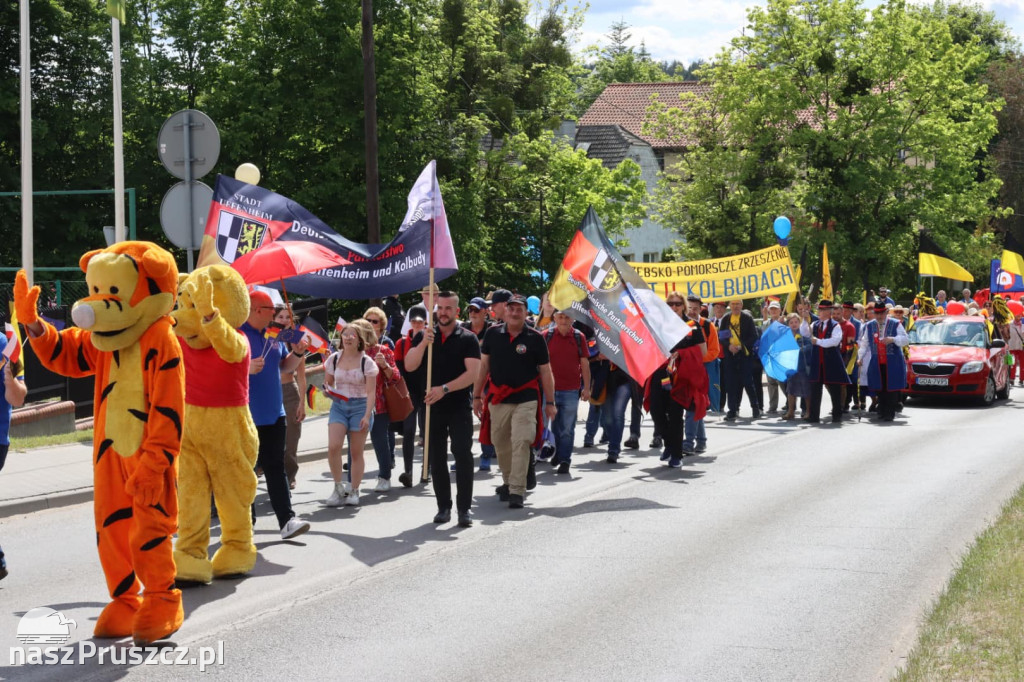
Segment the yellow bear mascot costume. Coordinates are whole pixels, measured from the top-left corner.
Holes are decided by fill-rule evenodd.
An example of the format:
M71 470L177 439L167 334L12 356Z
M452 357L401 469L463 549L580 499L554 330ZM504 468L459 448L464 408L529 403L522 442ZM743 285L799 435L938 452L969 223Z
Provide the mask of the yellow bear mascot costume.
M238 329L249 317L249 295L242 277L229 266L215 265L200 268L181 280L178 307L172 314L176 333L181 340L187 378L184 431L179 468L179 535L174 553L178 580L209 583L212 578L248 573L255 564L257 553L254 545L250 509L258 484L254 473L259 439L248 406L249 341ZM208 558L211 491L215 499L221 527L221 545L210 562Z
M173 256L153 243L128 241L85 254L80 260L90 294L73 305L72 318L77 326L59 332L37 316L38 287L29 288L24 270L17 274L14 293L16 313L29 332L30 343L41 363L52 371L70 377L95 376L94 409L94 506L98 553L112 600L100 613L94 629L94 636L118 638L130 635L140 647L165 638L180 628L184 616L180 590L176 589L171 537L177 525L176 463L181 444L184 401L184 367L169 315L175 304L178 274ZM140 582L145 589L140 598Z

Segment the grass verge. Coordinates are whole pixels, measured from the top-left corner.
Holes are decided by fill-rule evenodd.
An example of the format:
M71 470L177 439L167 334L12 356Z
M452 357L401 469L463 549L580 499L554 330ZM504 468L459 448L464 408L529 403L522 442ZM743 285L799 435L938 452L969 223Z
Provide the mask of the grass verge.
M12 437L10 440L10 451L22 451L50 446L65 445L75 443L91 443L93 439L93 429L88 429L69 433L18 438Z
M1005 506L996 522L978 537L924 623L918 642L911 652L904 668L895 678L900 682L947 680L1024 680L1024 486Z

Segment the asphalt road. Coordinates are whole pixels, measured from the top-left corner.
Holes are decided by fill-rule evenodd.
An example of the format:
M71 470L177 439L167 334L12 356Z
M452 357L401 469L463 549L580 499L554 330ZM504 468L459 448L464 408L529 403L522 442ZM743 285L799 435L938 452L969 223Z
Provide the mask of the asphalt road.
M683 470L669 470L652 451L629 455L610 466L598 450L581 452L568 479L545 467L525 510L509 510L492 494L499 476L476 475L476 525L470 529L432 525L433 496L427 487L365 495L360 509L325 509L318 502L329 493L326 462L304 464L295 498L298 512L313 522L313 531L293 542L281 542L264 495L256 530L261 559L251 576L186 590L186 623L173 639L179 646L223 648L223 663L211 669L232 679L541 680L648 679L695 680L872 680L889 678L915 640L917 626L974 536L986 527L1024 478L1024 465L1014 428L1024 403L1008 402L989 409L912 403L894 424L848 423L839 428L781 425L776 419L741 420L732 426L712 420L706 456L687 459ZM78 623L69 643L75 657L89 651L92 624L107 598L95 553L91 505L80 505L3 520L0 533L12 574L0 584L0 663L7 664L21 615L33 607L52 607ZM4 679L174 679L202 677L195 666L98 664L93 657L84 665L1 668Z

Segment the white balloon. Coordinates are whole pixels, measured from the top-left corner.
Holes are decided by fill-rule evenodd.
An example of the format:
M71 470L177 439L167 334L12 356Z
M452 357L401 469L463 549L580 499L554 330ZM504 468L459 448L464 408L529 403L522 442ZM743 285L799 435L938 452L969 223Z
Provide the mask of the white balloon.
M253 185L258 185L261 178L260 170L254 164L246 162L238 166L236 169L234 177L238 180Z

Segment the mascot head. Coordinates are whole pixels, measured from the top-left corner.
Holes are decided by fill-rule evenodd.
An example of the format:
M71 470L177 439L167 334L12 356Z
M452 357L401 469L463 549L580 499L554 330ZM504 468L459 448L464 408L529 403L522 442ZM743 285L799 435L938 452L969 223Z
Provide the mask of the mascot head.
M211 347L211 341L203 329L202 320L203 315L198 308L211 305L210 299L212 295L212 305L232 328L240 327L249 317L250 307L249 293L245 282L237 271L227 265L211 265L196 270L180 278L178 307L171 314L175 324L175 333L192 348L198 350ZM206 296L206 301L199 300L201 296Z
M150 326L173 309L176 297L178 272L174 258L169 252L153 243L126 240L101 250L90 251L80 258L80 267L85 273L90 295L77 301L72 308L72 319L77 326L91 332L91 342L99 350L108 352L125 348L136 342Z

